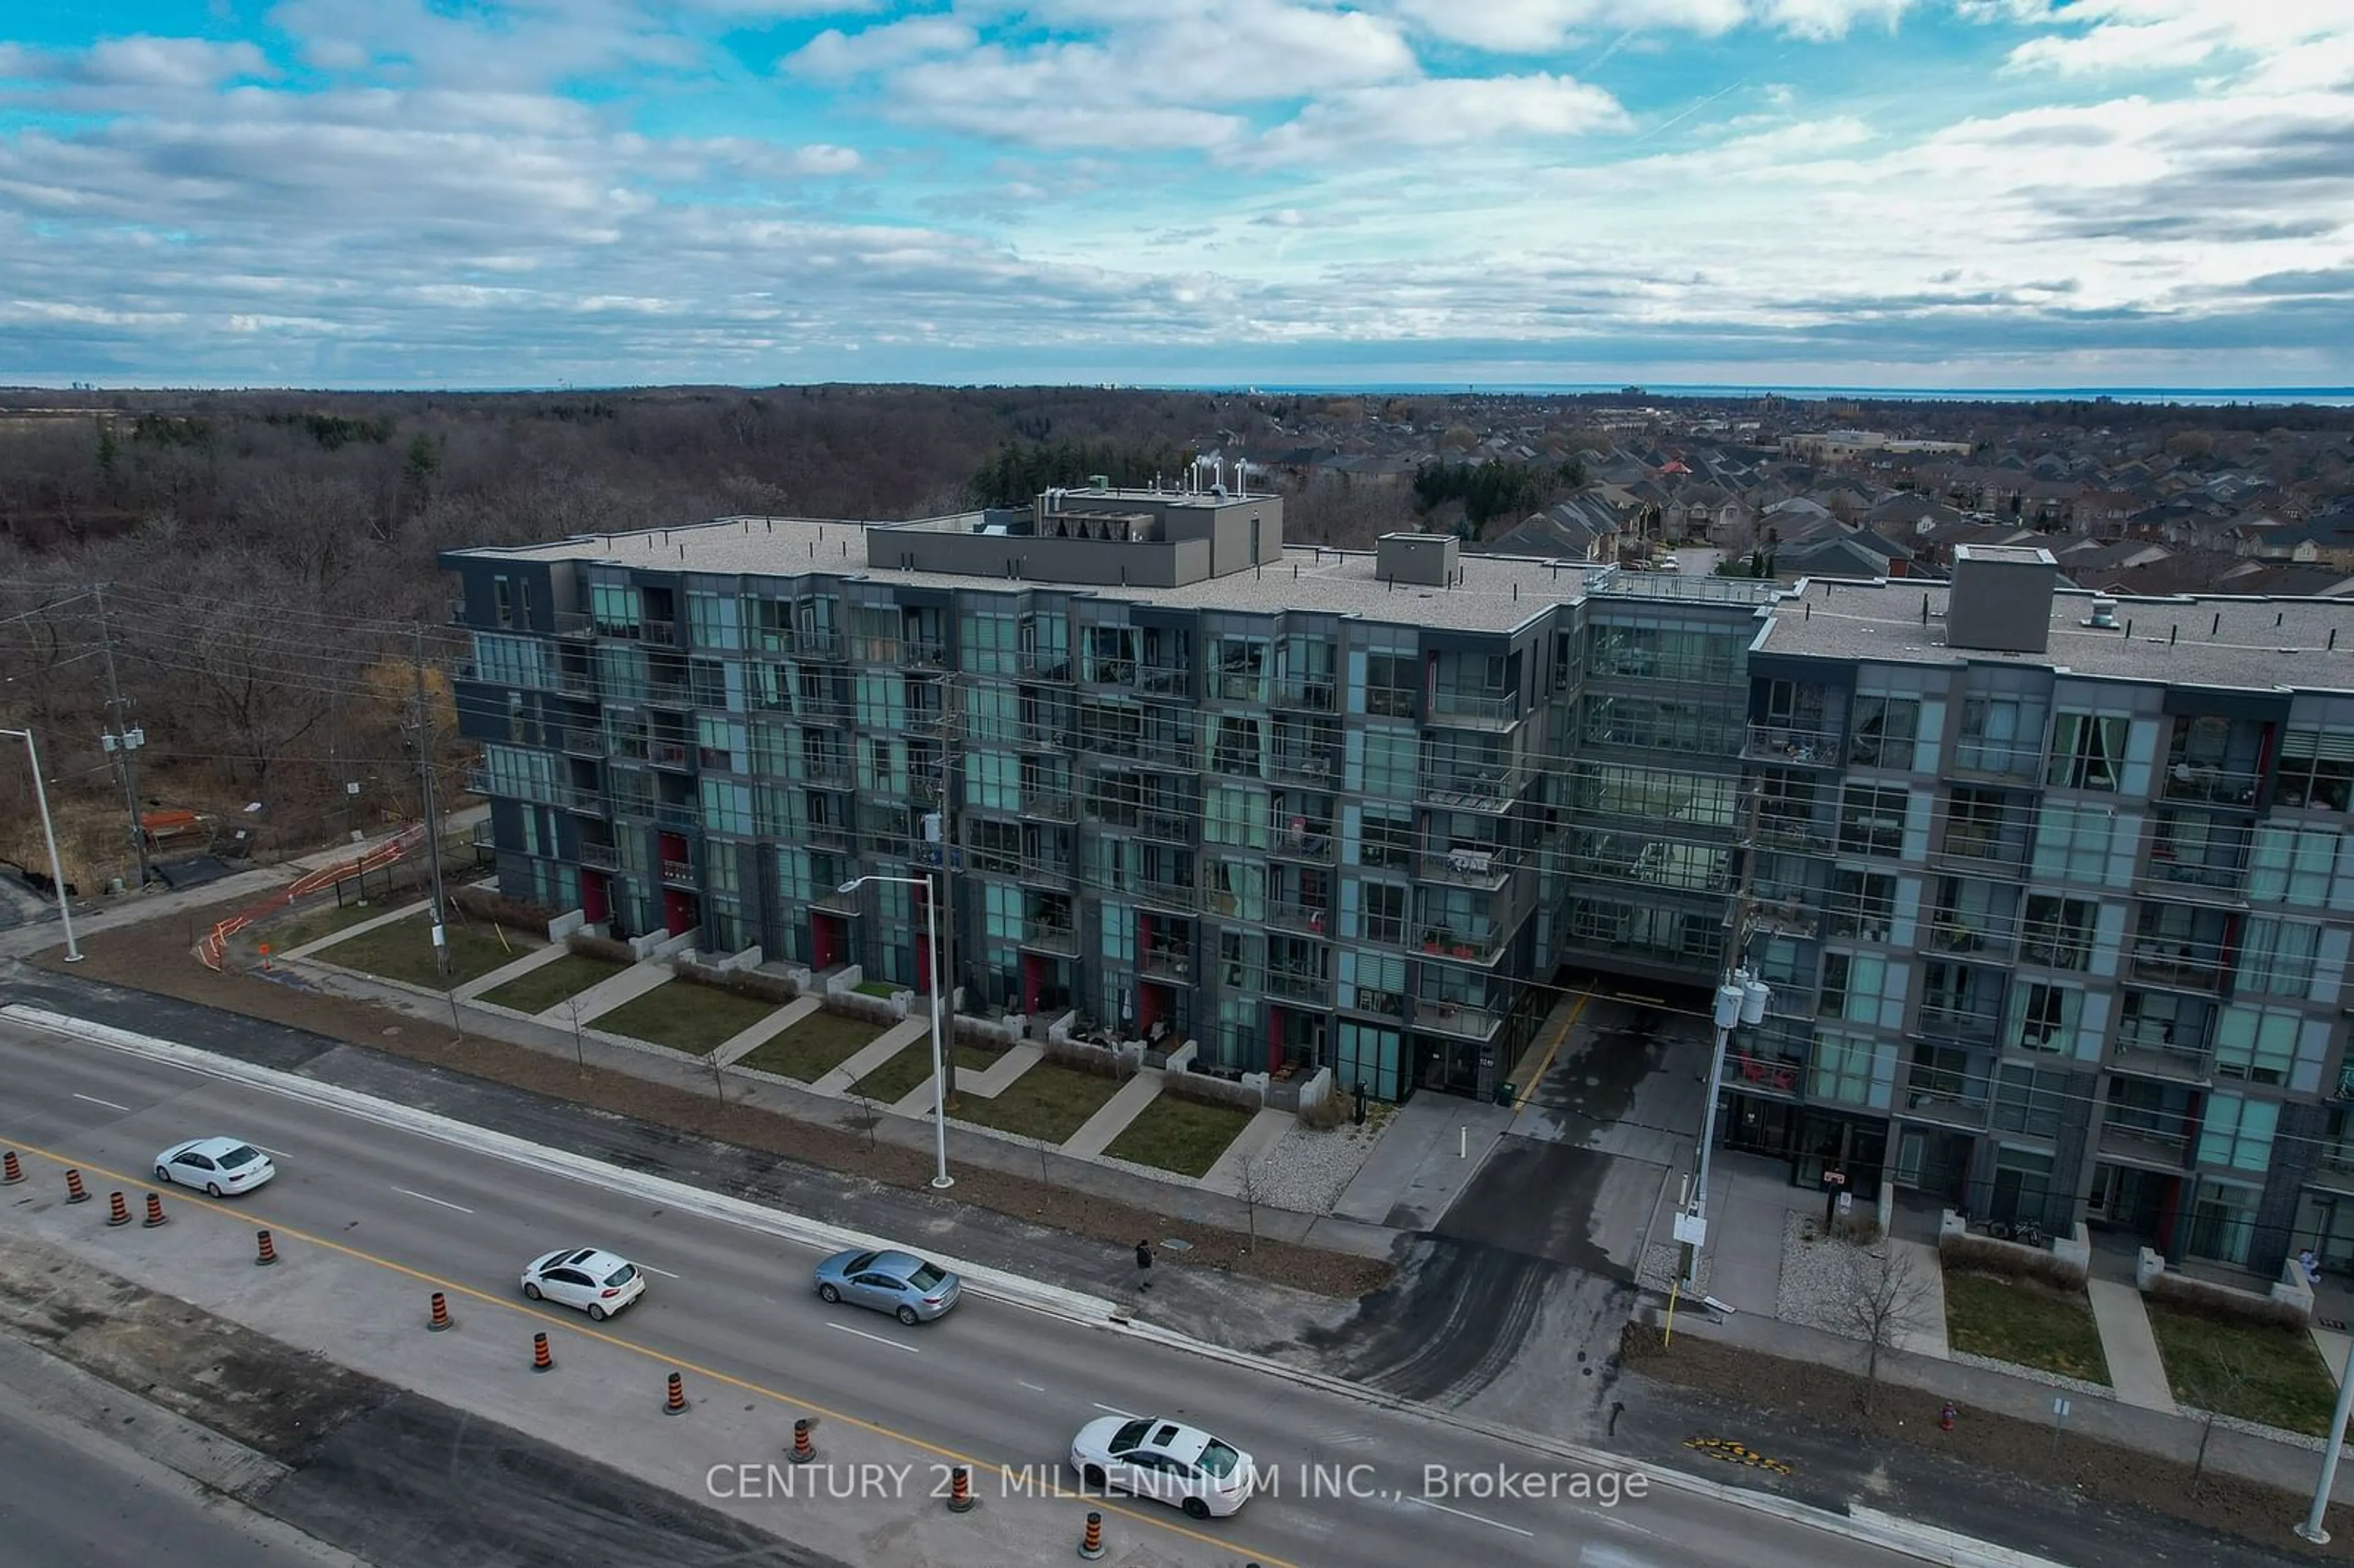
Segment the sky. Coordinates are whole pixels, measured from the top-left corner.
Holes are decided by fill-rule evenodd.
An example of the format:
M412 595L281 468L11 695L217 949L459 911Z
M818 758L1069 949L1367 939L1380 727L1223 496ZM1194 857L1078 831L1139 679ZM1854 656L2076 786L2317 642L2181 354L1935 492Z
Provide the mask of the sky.
M2354 0L10 0L0 7L0 384L468 388L845 381L1267 386L1613 384L1962 388L2354 387Z

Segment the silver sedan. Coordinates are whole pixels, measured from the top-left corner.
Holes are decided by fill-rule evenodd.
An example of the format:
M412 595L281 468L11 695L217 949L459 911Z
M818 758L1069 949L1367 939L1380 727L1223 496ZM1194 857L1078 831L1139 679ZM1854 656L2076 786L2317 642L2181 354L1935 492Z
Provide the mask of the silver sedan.
M828 1303L846 1302L893 1314L908 1327L936 1319L952 1308L961 1295L960 1278L953 1273L906 1252L888 1250L840 1252L818 1266L815 1281L817 1294Z

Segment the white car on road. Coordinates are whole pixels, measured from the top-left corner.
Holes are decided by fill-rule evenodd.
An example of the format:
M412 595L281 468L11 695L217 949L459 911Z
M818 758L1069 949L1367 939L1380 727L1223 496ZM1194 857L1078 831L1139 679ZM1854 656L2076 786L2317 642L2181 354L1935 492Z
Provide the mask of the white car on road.
M1115 1489L1178 1507L1194 1519L1231 1516L1241 1508L1255 1488L1252 1457L1201 1429L1171 1420L1111 1415L1090 1421L1074 1438L1069 1457L1085 1491L1100 1495Z
M602 1320L642 1298L647 1287L643 1270L618 1255L598 1248L564 1248L541 1256L527 1266L521 1277L522 1294L535 1302L543 1299L583 1310L593 1320Z
M224 1136L188 1140L163 1150L155 1157L154 1168L157 1181L199 1188L214 1198L248 1192L271 1180L276 1172L270 1159L249 1144Z

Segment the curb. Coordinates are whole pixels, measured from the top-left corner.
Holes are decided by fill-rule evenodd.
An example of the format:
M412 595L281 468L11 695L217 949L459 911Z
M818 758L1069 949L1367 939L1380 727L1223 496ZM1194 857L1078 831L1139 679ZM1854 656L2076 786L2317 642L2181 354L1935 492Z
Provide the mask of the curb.
M1644 1474L1656 1485L1949 1568L2063 1568L2045 1559L1859 1508L1846 1516L1677 1470L1631 1465L1619 1455L1467 1417L1262 1356L1210 1344L1170 1330L1135 1322L1123 1304L936 1255L982 1295L1076 1325L1093 1327L1371 1406L1416 1416L1478 1436L1593 1469ZM826 1254L863 1245L872 1237L698 1188L541 1146L499 1132L184 1045L13 1002L0 1007L0 1015L25 1027L87 1042L469 1149L520 1165L720 1218Z

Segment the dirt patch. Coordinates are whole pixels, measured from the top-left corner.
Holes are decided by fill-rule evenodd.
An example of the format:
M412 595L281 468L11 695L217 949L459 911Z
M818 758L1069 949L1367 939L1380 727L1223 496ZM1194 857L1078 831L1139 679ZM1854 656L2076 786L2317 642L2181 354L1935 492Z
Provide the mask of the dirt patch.
M374 1381L85 1264L68 1254L30 1239L0 1238L0 1329L39 1345L91 1373L292 1467L313 1458L338 1427L380 1405L392 1391Z
M214 924L250 904L250 898L90 935L80 941L85 961L68 968L55 950L31 960L43 969L259 1018L366 1049L896 1188L928 1191L933 1163L926 1151L868 1139L851 1127L807 1122L594 1067L583 1072L572 1061L499 1042L463 1037L408 1013L365 1001L295 989L237 971L207 969L192 957L191 947ZM1165 1266L1234 1271L1269 1279L1318 1295L1355 1299L1383 1287L1394 1272L1390 1263L1262 1238L1254 1246L1246 1234L1187 1221L1181 1230L1192 1251L1161 1255ZM967 1204L1126 1249L1139 1237L1168 1234L1167 1215L995 1170L970 1168L958 1172L957 1198Z
M1863 1378L1815 1363L1793 1361L1687 1335L1663 1348L1659 1329L1630 1322L1621 1335L1621 1361L1629 1372L1715 1396L1731 1404L1805 1420L1829 1436L1849 1439L1856 1454L1884 1452L1892 1444L1938 1455L1961 1464L2064 1489L2081 1499L2135 1509L2259 1543L2288 1556L2354 1563L2354 1510L2333 1505L2326 1524L2333 1539L2327 1547L2315 1547L2288 1533L2285 1522L2303 1519L2310 1508L2310 1494L2298 1494L2210 1470L2193 1490L2191 1466L2082 1436L2072 1436L2052 1455L2048 1426L1976 1410L1965 1411L1951 1433L1922 1418L1918 1403L1885 1387L1871 1392Z

